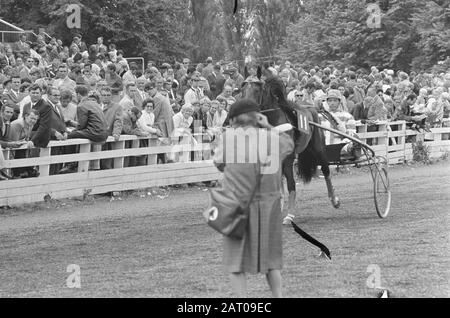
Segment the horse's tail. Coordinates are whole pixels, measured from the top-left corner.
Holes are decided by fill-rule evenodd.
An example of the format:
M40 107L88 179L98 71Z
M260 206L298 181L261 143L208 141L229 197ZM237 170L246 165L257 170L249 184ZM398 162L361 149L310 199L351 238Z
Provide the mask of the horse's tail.
M311 182L313 176L316 174L318 165L322 165L326 163L325 146L325 142L323 133L320 129L315 126L310 125L312 135L307 147L303 152L298 155L298 169L299 175L305 184L307 184ZM319 123L319 118L316 109L308 108L313 118L313 122Z

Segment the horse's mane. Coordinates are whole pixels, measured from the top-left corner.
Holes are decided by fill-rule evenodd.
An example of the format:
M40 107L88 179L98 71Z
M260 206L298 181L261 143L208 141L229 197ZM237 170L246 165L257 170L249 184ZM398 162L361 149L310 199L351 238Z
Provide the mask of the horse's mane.
M295 126L297 126L297 116L295 115L296 109L293 102L288 101L286 98L286 90L283 81L277 77L273 76L266 79L265 84L272 94L278 98L278 105L288 117L291 123Z

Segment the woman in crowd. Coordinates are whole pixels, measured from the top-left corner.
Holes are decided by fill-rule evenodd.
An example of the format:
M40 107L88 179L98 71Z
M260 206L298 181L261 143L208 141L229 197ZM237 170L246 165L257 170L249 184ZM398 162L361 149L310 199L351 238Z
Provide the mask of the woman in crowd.
M158 137L162 137L163 135L161 131L157 128L154 128L155 120L154 110L155 106L153 99L146 99L142 104L142 113L140 117L137 122L137 126L143 131L149 132L151 134L157 135Z

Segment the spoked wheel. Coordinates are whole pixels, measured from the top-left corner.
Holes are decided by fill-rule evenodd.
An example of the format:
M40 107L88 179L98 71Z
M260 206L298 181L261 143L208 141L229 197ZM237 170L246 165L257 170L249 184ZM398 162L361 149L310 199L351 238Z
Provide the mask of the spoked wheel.
M387 168L383 166L375 171L374 194L375 205L378 216L383 219L387 217L390 211L391 203L391 193L388 174Z

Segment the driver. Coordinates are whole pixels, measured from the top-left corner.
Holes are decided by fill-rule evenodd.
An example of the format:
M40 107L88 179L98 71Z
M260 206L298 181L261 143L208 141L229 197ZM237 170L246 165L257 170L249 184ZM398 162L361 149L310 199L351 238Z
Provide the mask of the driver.
M353 116L348 112L344 110L341 106L341 94L339 90L332 89L328 91L327 98L327 103L329 107L329 111L323 111L324 117L328 119L331 125L331 127L342 132L343 133L355 138L358 138L356 128L356 122ZM356 145L349 139L339 135L332 134L327 144L334 144L347 143L342 150L341 155L348 156L356 158L360 157L359 147Z

